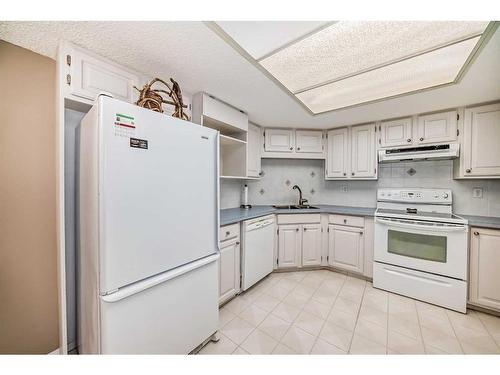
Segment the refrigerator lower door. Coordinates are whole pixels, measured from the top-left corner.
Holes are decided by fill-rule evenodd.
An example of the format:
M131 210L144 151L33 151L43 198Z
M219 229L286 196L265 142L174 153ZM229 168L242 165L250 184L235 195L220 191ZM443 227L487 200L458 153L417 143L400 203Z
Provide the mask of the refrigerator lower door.
M186 354L190 352L216 332L218 324L218 272L217 261L219 254L210 256L135 284L100 298L100 354Z

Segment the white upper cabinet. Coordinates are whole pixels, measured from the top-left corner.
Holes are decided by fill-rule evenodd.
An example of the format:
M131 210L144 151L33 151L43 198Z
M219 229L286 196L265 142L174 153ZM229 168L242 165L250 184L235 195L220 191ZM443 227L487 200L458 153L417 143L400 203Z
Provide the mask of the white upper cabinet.
M123 67L97 55L68 43L61 47L61 52L63 56L65 64L66 77L62 77L69 97L81 98L85 102L93 102L99 93L104 92L109 93L115 98L129 102L133 102L136 95L133 86L141 88L139 82L139 76Z
M321 265L322 257L321 255L322 251L322 235L321 224L304 224L302 227L302 266L314 266Z
M389 121L385 121L380 123L379 127L380 133L380 147L398 147L410 145L413 143L412 126L412 117L407 117L409 118L405 118Z
M377 178L376 168L375 132L375 124L369 124L367 125L353 126L351 129L351 178Z
M302 159L324 159L323 130L306 130L284 129L278 129L266 128L263 133L264 139L261 157L266 158L279 158Z
M418 124L418 132L416 140L418 144L424 144L444 142L451 142L457 140L457 111L447 111L449 112L444 112L427 115L418 116L417 120Z
M248 124L247 143L247 177L259 177L261 170L261 128L251 123Z
M462 164L462 177L500 177L500 103L470 108L465 109L464 130L462 148L462 156L465 160Z
M211 127L216 129L227 135L240 131L246 132L248 129L248 115L244 112L229 105L205 93L197 93L193 98L193 121L202 125Z
M278 241L278 268L283 268L296 267L300 266L301 242L301 229L300 225L292 224L288 225L279 225L278 230L279 230Z
M326 171L326 178L348 178L348 163L349 159L348 142L348 128L341 128L328 131L327 136L327 148Z
M500 231L480 228L471 228L470 259L470 274L469 295L470 303L475 304L500 311L500 276L498 271L500 270Z
M265 139L264 148L266 152L275 152L292 153L295 147L294 138L294 134L293 130L285 129L265 129Z
M296 130L295 134L296 140L296 152L301 153L323 153L323 131Z

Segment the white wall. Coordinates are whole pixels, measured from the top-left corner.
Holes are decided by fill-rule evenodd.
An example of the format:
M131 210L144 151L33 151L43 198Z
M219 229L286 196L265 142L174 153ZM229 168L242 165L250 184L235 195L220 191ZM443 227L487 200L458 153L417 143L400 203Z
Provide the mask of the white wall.
M376 207L376 188L381 187L406 187L449 188L453 190L454 212L472 215L491 216L500 216L500 180L453 180L452 164L451 160L414 162L387 164L379 164L379 181L324 181L324 161L315 160L262 159L262 168L264 175L261 180L247 182L249 189L249 203L255 205L286 204L297 202L298 192L291 189L293 185L297 184L302 188L304 196L313 204L325 204L370 207ZM221 208L237 207L240 203L241 182L231 181L221 181ZM473 187L483 187L483 199L472 198L472 191ZM412 167L416 172L412 177L406 172ZM341 191L343 186L347 186L347 193Z

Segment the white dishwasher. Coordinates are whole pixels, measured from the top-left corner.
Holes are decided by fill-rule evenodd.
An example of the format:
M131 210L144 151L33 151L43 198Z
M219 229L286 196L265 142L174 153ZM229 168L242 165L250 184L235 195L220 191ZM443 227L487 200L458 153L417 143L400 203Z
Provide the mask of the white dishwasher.
M241 261L242 281L242 290L246 290L273 271L274 261L275 225L275 219L273 214L255 219L244 221L243 226L242 257Z

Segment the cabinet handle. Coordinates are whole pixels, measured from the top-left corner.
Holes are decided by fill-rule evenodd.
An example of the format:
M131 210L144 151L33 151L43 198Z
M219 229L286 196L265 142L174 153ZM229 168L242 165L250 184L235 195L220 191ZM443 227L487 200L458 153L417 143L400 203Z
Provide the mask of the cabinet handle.
M300 147L298 147L297 150L300 150Z
M471 173L471 169L466 169L466 173Z
M479 232L475 231L473 234L476 236L480 235L479 234Z
M418 140L423 141L425 139L422 137Z
M347 219L345 219L343 221L345 225L347 223Z
M409 143L412 141L409 137L407 140L408 144Z
M239 245L240 245L240 242L238 241L234 244Z
M360 235L363 235L363 232L359 232Z
M355 172L354 172L351 173L353 177L355 174Z
M304 228L303 230L304 232L307 231L307 228Z
M346 176L348 174L345 172L344 171L343 176Z
M230 235L230 232L229 231L225 231L227 232L225 233L226 237Z
M296 232L300 231L299 230L299 228L296 228Z
M290 147L290 150L293 150L293 147Z

